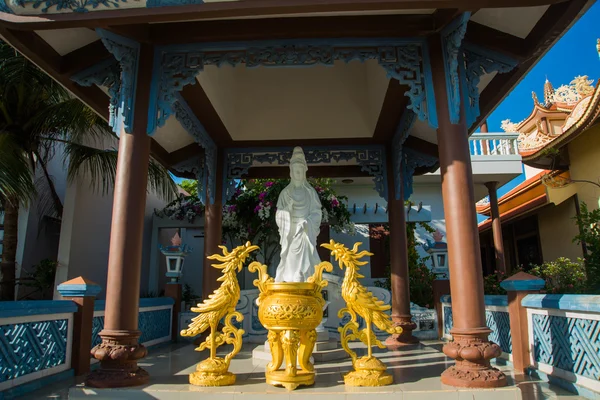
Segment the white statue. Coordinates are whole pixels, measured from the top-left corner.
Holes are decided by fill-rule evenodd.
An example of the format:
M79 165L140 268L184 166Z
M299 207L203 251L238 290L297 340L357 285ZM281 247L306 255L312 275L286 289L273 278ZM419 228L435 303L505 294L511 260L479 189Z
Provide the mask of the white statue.
M276 222L279 229L281 250L280 261L276 271L275 282L305 282L314 272L314 267L321 262L317 252L317 237L319 233L322 216L321 204L316 191L306 180L307 165L303 151L300 147L295 147L290 162L290 171L291 183L280 193L277 204Z

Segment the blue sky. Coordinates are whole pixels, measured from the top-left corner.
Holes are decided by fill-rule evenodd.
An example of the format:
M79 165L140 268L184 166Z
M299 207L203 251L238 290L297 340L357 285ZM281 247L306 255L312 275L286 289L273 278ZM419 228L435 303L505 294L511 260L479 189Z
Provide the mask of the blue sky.
M555 88L564 84L569 84L574 77L580 75L588 75L590 79L594 79L594 87L600 75L600 62L596 48L596 42L600 35L600 28L597 23L600 19L600 3L595 3L547 53L534 67L496 109L488 119L488 128L490 132L501 132L500 124L503 119L510 119L514 122L519 122L528 116L532 109L533 103L531 92L535 90L539 99L543 101L543 86L547 76ZM524 180L524 174L498 190L499 196L503 195Z

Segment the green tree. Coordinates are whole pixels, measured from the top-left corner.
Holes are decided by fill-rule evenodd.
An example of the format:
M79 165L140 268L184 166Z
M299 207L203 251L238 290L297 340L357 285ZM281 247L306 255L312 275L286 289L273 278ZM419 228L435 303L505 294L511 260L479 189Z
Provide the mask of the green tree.
M198 196L198 184L196 180L191 180L187 179L182 181L179 185L182 188L188 193L192 196Z
M587 280L587 292L596 294L600 292L600 209L589 210L586 203L580 203L580 212L576 217L576 221L580 233L575 237L573 241L579 244L584 243L586 249L584 256L585 273Z
M61 219L63 205L56 191L53 180L48 170L48 164L57 153L57 149L62 146L68 179L71 183L80 173L86 173L92 188L102 188L103 193L110 192L115 180L117 153L115 149L104 150L103 143L114 143L117 138L102 119L47 75L19 54L6 43L0 42L0 206L4 212L4 240L1 267L0 300L14 300L15 264L17 241L17 226L19 206L30 204L35 198L40 206L37 213ZM152 160L149 167L149 187L168 199L176 194L176 187L165 168Z

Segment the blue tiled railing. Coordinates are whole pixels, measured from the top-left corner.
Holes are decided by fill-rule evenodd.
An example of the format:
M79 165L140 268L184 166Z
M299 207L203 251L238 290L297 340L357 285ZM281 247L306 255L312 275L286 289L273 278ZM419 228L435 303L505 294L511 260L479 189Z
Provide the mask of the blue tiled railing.
M532 362L534 368L552 377L556 377L600 394L600 296L576 295L528 295L522 302L523 306L527 308ZM573 390L578 392L577 387L566 387Z
M507 296L501 295L485 295L486 315L486 324L492 331L489 336L490 340L500 345L506 358L512 351L512 336L511 338ZM451 297L447 295L441 297L443 320L443 334L445 339L451 339L450 331L453 325Z
M143 333L138 341L146 346L150 346L171 340L171 324L174 301L172 298L163 297L159 298L140 298L138 322L138 329ZM104 327L104 317L105 301L96 301L92 329L92 347L100 343L101 339L98 334Z
M73 332L73 313L77 311L77 307L72 301L19 301L15 302L0 302L0 392L39 378L67 371L72 372L70 362L71 348Z

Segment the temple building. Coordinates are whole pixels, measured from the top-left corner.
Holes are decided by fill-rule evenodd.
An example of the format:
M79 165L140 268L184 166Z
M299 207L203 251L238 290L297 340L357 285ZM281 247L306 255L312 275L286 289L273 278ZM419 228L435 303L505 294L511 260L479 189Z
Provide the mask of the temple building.
M198 179L204 204L204 256L216 254L222 241L223 204L235 193L235 182L241 178L274 178L286 176L293 147L302 146L312 176L347 179L370 178L379 197L386 201L390 229L391 315L395 327L402 327L386 343L398 346L417 343L410 307L405 200L411 197L415 176L433 172L429 178L441 184L450 273L452 341L444 346L444 353L456 362L440 373L443 385L484 388L506 386L506 375L489 362L503 352L499 345L491 342L483 291L482 265L475 202L486 190L495 190L499 176L478 183L471 161L491 154L517 158L516 142L503 137L471 142L469 137L558 38L593 4L593 0L487 0L393 1L339 0L247 0L231 1L149 0L133 1L1 0L0 5L0 36L107 120L120 139L111 225L103 328L91 353L101 364L85 380L92 387L119 387L145 384L153 378L142 368L146 351L138 325L142 268L148 163L150 155L168 167ZM219 272L204 258L202 290L205 296L218 287ZM490 157L484 168L493 171L495 160Z
M519 266L527 268L532 264L538 264L564 257L574 260L583 256L583 247L571 241L579 232L575 220L580 210L580 203L585 203L590 210L598 208L600 196L599 174L600 166L600 128L597 122L600 115L600 85L593 86L593 81L586 76L577 76L568 84L555 88L547 79L544 85L544 98L542 102L533 92L533 108L531 114L523 121L515 124L506 119L501 127L507 132L519 133L519 153L523 158L525 181L498 199L499 216L502 224L502 241L507 272ZM479 224L480 237L484 270L489 273L496 269L492 226L493 218L489 218ZM491 216L491 206L488 198L477 203L477 213Z

